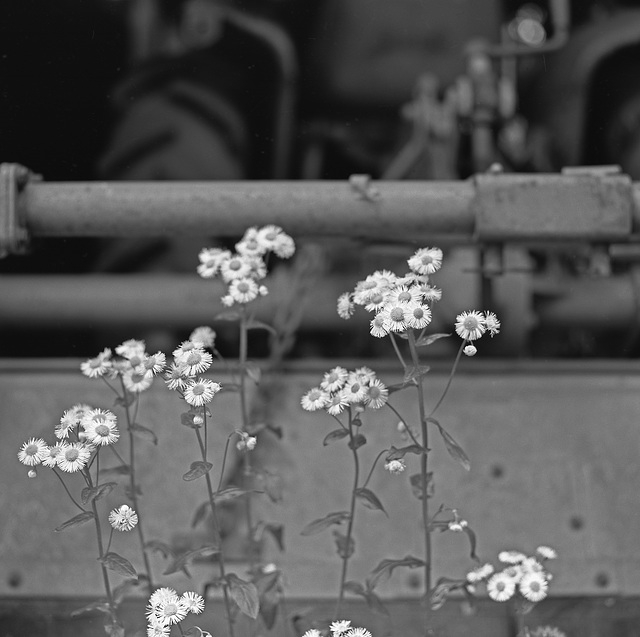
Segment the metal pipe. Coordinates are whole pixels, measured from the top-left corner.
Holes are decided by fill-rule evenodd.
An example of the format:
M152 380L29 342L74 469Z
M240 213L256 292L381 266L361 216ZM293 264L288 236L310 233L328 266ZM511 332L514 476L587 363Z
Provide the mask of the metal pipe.
M475 215L472 206L476 189L472 181L428 182L421 181L375 182L381 197L372 201L355 191L348 181L244 181L240 182L31 182L21 191L18 203L18 214L33 237L111 237L191 235L204 236L240 236L250 225L278 224L294 236L315 235L359 237L369 239L399 240L436 234L472 237L475 225Z

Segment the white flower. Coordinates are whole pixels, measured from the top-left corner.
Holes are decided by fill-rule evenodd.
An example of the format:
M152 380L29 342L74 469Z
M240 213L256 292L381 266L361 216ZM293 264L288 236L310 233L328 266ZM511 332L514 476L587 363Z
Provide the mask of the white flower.
M217 393L222 389L221 385L210 380L202 378L197 379L199 380L190 380L188 383L184 392L184 398L187 403L194 406L201 406L210 402Z
M73 473L83 469L87 463L91 455L91 451L84 445L80 443L64 443L60 445L62 448L62 452L59 457L58 465L63 472Z
M469 341L475 340L481 337L487 329L486 326L485 317L480 313L476 311L464 311L456 317L455 329L458 335L463 339Z
M557 558L557 552L552 548L548 546L543 545L536 548L536 552L544 559L548 560L552 560Z
M329 402L329 394L319 387L314 387L304 394L301 399L301 404L302 408L308 411L314 411L325 407Z
M408 327L415 329L422 329L428 326L432 319L431 309L426 305L417 303L410 303L408 306L407 318L406 320Z
M426 275L432 274L439 270L442 264L443 254L442 250L434 247L435 248L422 248L416 251L414 255L407 260L409 267L415 274Z
M102 376L109 371L111 364L110 357L111 359L111 350L107 348L95 357L89 359L81 364L81 370L84 375L90 378L97 378Z
M476 584L486 579L494 573L495 569L491 563L486 563L467 573L466 578L467 581L472 584Z
M254 300L259 295L259 288L257 283L251 278L238 278L231 281L228 290L228 294L236 303L248 303Z
M115 350L117 354L125 358L129 359L134 355L143 356L145 352L146 346L145 342L143 340L129 339L116 347Z
M324 391L333 392L337 391L343 387L348 376L348 371L344 368L340 366L337 366L324 374L323 380L320 384L320 386Z
M209 347L209 348L213 347L217 333L210 327L206 326L200 326L193 330L189 338L191 342L198 344L203 348Z
M502 572L498 572L491 576L487 583L487 593L492 600L501 602L509 600L515 594L516 584L515 580Z
M138 523L138 515L132 508L125 504L124 504L119 507L111 511L109 515L109 522L114 529L122 532L131 531Z
M501 325L494 312L486 311L485 314L485 321L486 327L489 332L491 337L499 333Z
M366 392L365 403L369 408L376 409L382 408L387 402L389 393L387 388L379 379L374 378L367 387Z
M521 593L528 601L534 602L538 602L547 597L548 583L546 579L542 573L534 572L528 572L523 575L518 585Z
M337 303L337 312L341 319L348 320L352 316L355 310L355 307L350 293L346 292L339 296Z
M204 609L204 598L200 595L196 593L191 591L187 591L182 595L181 599L184 603L188 611L195 614L200 614Z
M349 620L341 620L335 621L330 625L330 630L334 637L339 637L343 633L350 629L351 621Z
M525 560L527 556L523 553L518 551L512 550L507 550L499 552L498 556L499 561L510 564L517 564Z
M18 454L18 457L21 463L27 466L35 466L41 463L48 454L48 447L45 441L41 438L32 438L23 444Z
M467 345L463 348L463 352L466 356L470 357L474 356L477 352L477 348L474 345L471 344Z
M203 373L205 371L212 365L213 359L212 355L201 348L197 347L191 350L181 353L174 357L175 363L182 368L183 375L190 376Z
M385 462L384 468L392 474L399 474L405 471L406 467L406 462L402 459L396 459Z

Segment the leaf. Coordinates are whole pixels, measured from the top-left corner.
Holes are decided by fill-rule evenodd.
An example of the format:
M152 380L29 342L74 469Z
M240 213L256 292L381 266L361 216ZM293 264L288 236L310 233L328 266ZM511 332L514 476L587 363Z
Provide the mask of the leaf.
M109 483L104 483L93 488L85 487L81 493L81 500L84 505L92 501L98 500L107 495L117 486L117 482L107 482Z
M365 488L358 488L355 492L356 497L362 500L365 507L374 510L380 510L388 517L387 513L378 497L370 490Z
M438 428L443 439L448 452L456 460L462 465L465 470L470 471L470 460L464 451L451 435L442 427L438 421L433 418L427 418L426 421L435 424Z
M260 605L258 591L256 587L253 583L244 581L232 573L228 573L225 578L229 588L229 594L243 613L254 619L258 616Z
M388 579L392 574L394 569L398 567L406 567L412 569L424 566L424 561L412 556L408 555L400 559L384 559L374 568L368 581L371 589L375 588L380 582Z
M169 575L182 570L196 558L205 557L216 555L220 552L219 548L213 545L206 545L196 549L185 552L173 560L173 561L163 573L165 575Z
M101 474L103 475L107 474L124 475L128 475L130 472L130 466L126 464L122 464L114 467L103 469L101 466Z
M244 368L248 377L257 385L259 385L261 379L262 371L260 367L255 363L250 361L245 364Z
M241 316L240 313L233 311L222 311L214 316L213 319L216 320L235 321L240 320Z
M280 523L270 523L260 522L256 525L253 537L254 542L260 542L265 532L268 532L274 539L280 551L284 551L283 535L284 533L284 525Z
M364 435L358 433L352 438L348 444L349 448L355 451L356 450L366 444L367 441Z
M68 528L86 523L87 522L94 519L94 514L90 511L85 511L78 514L72 518L66 521L59 526L54 529L55 532L59 532Z
M304 527L300 534L304 536L309 536L314 535L333 525L338 525L350 518L349 512L345 511L340 511L328 514L324 517L311 522Z
M191 523L191 528L195 528L198 524L206 518L210 505L210 501L205 501L198 506L193 516Z
M127 593L133 588L137 586L139 580L135 579L127 579L122 582L116 587L112 590L112 597L115 605L119 605L122 601Z
M468 526L464 526L463 531L468 535L470 546L470 557L473 559L478 559L478 556L476 554L477 538L475 532Z
M194 421L196 414L190 411L188 412L182 413L180 418L181 420L181 425L194 429L198 429L204 426L201 424L196 424Z
M213 497L216 504L218 504L231 501L243 496L247 495L253 491L244 490L237 487L229 487L227 488L215 493Z
M109 614L110 610L108 602L105 600L97 600L86 605L78 609L71 611L70 616L73 617L77 617L83 614L95 612L101 612L99 613Z
M271 473L267 471L263 471L261 475L263 479L262 482L263 487L269 498L273 503L281 502L283 498L283 484L282 477L279 475Z
M136 437L148 441L157 446L158 440L157 435L150 429L144 426L137 423L132 423L129 428L133 433Z
M344 585L344 590L358 595L365 596L366 591L362 584L358 582L354 581L347 581Z
M457 580L445 577L440 577L431 593L430 604L432 610L437 610L443 606L446 601L448 594L452 591L458 589L463 588L465 584L465 580Z
M131 563L125 558L114 552L108 552L99 560L108 568L126 577L132 577L137 579L138 575L137 572Z
M192 481L197 479L203 476L207 473L213 468L213 464L208 462L200 461L196 461L191 463L189 471L185 473L182 477L184 481Z
M394 460L403 459L407 453L412 453L418 455L422 455L423 451L423 447L413 444L404 447L398 448L392 446L389 453L386 457L386 461L390 461Z
M355 541L353 537L349 538L345 535L334 529L333 533L335 540L338 554L341 558L346 559L350 557L354 554L355 548Z
M402 382L406 385L411 384L416 384L429 372L430 368L429 366L424 366L420 365L416 367L413 366L405 370L405 375Z
M105 633L111 637L125 637L125 631L124 627L117 620L111 620L104 624Z
M130 406L134 403L137 395L131 392L126 391L123 397L118 396L114 401L114 405L117 406L126 408Z
M353 581L347 581L344 586L344 590L353 593L362 597L366 600L368 606L375 612L383 615L388 616L389 612L378 597L369 586L369 582L367 582L367 588L364 588L359 582Z
M409 477L412 491L415 497L421 500L422 498L422 478L421 474L414 474ZM433 472L427 472L427 497L429 498L433 497L435 489L434 488L433 476Z
M164 542L157 540L150 540L145 543L144 548L153 552L161 554L164 559L167 559L174 556L174 548Z
M325 437L323 441L323 446L327 446L331 442L347 437L349 435L349 431L343 428L339 428L328 433Z
M425 336L424 336L416 340L416 346L419 347L427 346L440 339L445 338L452 335L449 333L437 333Z
M247 329L262 329L267 331L273 335L273 336L278 337L278 333L276 329L270 325L260 321L254 320L249 320L245 325Z

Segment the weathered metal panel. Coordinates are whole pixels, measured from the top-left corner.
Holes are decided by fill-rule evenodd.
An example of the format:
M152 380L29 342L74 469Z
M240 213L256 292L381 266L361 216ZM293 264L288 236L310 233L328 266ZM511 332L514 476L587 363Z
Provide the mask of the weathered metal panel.
M429 442L437 489L433 503L457 507L478 535L478 552L482 559L493 559L501 548L532 550L541 542L555 547L560 554L551 591L559 595L640 594L640 516L638 504L640 429L640 367L604 368L584 363L584 369L548 366L543 369L471 367L459 375L438 414L440 421L465 449L473 462L469 474L450 458L437 434ZM63 411L78 401L109 408L113 401L107 387L82 377L76 370L62 370L50 367L5 369L0 375L1 480L0 503L0 596L101 595L101 578L96 563L95 537L87 526L55 534L52 529L76 513L57 481L43 467L31 481L15 456L22 442L32 435L53 439L53 428ZM336 425L327 415L302 411L299 397L322 377L323 366L314 371L292 371L283 376L282 393L275 396L271 420L284 429L283 442L262 438L254 459L283 476L284 502L279 505L262 504L262 518L285 523L285 554L268 545L266 555L286 571L290 597L315 598L333 595L340 575L330 532L303 538L299 531L310 521L348 506L347 492L352 474L349 451L340 442L323 448L322 439ZM179 424L180 404L175 396L159 385L143 396L139 421L158 432L158 446L140 442L140 476L144 494L141 505L148 537L198 546L206 540L201 526L194 533L189 525L195 507L206 498L204 484L184 482L181 477L198 454L192 432ZM420 553L421 537L418 506L410 493L407 476L418 469L412 466L405 475L391 476L378 467L370 484L390 514L358 508L356 519L356 550L349 578L362 579L382 559ZM465 536L450 533L434 536L436 575L461 576L471 565ZM363 429L369 443L360 450L366 467L380 449L399 443L395 415L385 410L366 414ZM238 425L237 395L221 393L215 398L212 438L214 474L218 469L226 435ZM390 598L416 595L414 572L397 572L381 592ZM194 584L179 575L171 575L166 582L175 587L197 586L210 575L208 564L194 566ZM407 418L415 418L416 404L411 391L392 395L394 405ZM446 372L435 372L427 377L427 396L434 401L446 382ZM135 538L121 534L112 548L136 561ZM386 365L378 370L383 381L391 383L399 379ZM108 506L126 502L120 487L108 497ZM160 574L165 563L157 559L153 569ZM227 378L214 372L213 376L224 384Z

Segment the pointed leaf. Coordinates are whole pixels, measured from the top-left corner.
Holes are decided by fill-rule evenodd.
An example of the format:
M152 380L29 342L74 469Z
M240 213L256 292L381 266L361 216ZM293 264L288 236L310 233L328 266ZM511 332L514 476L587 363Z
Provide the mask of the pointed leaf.
M109 483L104 483L93 488L85 487L81 493L81 500L84 505L92 501L101 499L110 493L117 486L117 482L107 482Z
M347 581L344 585L344 590L358 595L365 596L366 591L362 584L358 582L354 581Z
M354 451L366 444L367 441L365 435L357 433L351 440L348 445L350 449L354 450Z
M136 437L148 441L157 446L158 440L157 435L150 429L144 426L137 423L132 423L129 428L133 433Z
M427 422L431 422L437 426L444 441L449 454L462 465L465 470L470 471L470 460L464 451L451 435L442 427L438 421L433 418L426 418Z
M403 459L407 453L412 453L418 455L422 455L423 451L423 447L413 444L404 447L398 448L392 446L389 453L386 457L386 461L396 460Z
M249 494L251 491L246 490L235 487L229 487L214 494L214 502L218 504L234 500L238 498Z
M203 476L210 471L213 467L212 463L201 461L196 461L191 463L189 471L185 473L182 477L184 481L192 481L197 479Z
M99 613L109 614L110 610L108 602L105 600L97 600L75 610L71 611L70 616L73 617L77 617L83 614L95 612L101 612Z
M103 556L100 560L106 567L126 577L138 578L137 572L131 563L125 558L114 552L109 552Z
M441 577L432 591L430 599L430 605L433 610L437 610L443 606L450 592L465 587L466 581L464 580L457 580L445 577Z
M117 586L113 589L112 594L114 604L119 605L122 601L127 593L138 585L138 579L127 579L122 582Z
M191 523L191 527L194 528L201 522L206 519L206 517L210 509L210 501L205 501L198 506L193 516Z
M349 538L345 535L334 529L333 533L335 540L338 554L341 558L345 559L351 557L355 550L355 541L353 537Z
M348 511L340 511L328 514L324 517L313 521L306 525L301 532L301 535L306 536L314 535L333 525L338 525L350 518L350 515Z
M323 441L323 446L327 446L331 442L347 437L349 435L349 431L347 429L339 428L328 433L325 437Z
M226 574L226 580L229 587L229 594L243 613L254 619L258 616L260 605L258 591L256 587L253 583L244 581L232 573Z
M371 589L375 588L380 582L386 580L391 576L394 569L398 567L406 567L412 569L424 566L424 561L412 556L408 555L400 559L383 559L373 570L368 580Z
M263 322L255 320L251 320L246 323L246 329L262 329L267 331L273 335L273 336L278 337L278 333L274 327Z
M94 519L94 514L90 511L85 511L80 513L72 518L66 521L59 526L55 528L54 532L59 532L68 528L86 523L87 522Z
M445 338L452 335L449 333L436 333L434 334L427 335L420 338L416 340L416 346L419 347L427 346L440 339Z
M413 495L421 500L422 498L422 478L421 474L414 474L410 476L410 483ZM433 497L435 489L433 479L433 472L427 472L427 497L429 498Z
M347 581L344 586L344 590L360 596L364 598L368 606L375 612L387 616L389 615L389 613L375 593L368 587L365 589L359 582L353 581Z
M362 500L365 507L374 510L380 510L388 517L387 513L378 497L370 490L365 488L360 488L355 491L356 497Z
M219 548L213 545L206 545L197 549L186 552L177 557L168 567L163 574L168 575L175 573L182 570L196 558L213 556L219 553Z
M470 546L470 558L478 560L476 553L477 540L475 532L468 526L464 526L463 531L468 535Z
M281 502L283 498L283 482L281 476L264 470L260 475L262 476L262 485L270 500L275 503Z
M411 384L416 384L429 372L430 368L429 366L421 366L407 368L403 381L404 385Z

